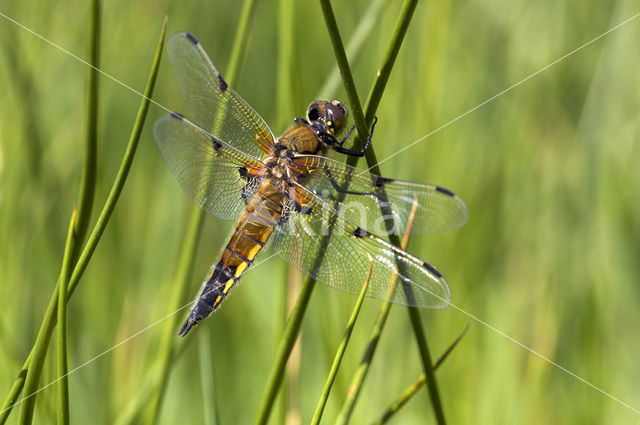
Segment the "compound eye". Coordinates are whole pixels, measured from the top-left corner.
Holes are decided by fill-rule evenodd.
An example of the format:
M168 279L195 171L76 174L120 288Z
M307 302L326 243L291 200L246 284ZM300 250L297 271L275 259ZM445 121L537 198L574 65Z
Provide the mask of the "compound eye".
M317 108L310 108L307 115L308 115L308 119L311 121L317 121L321 116L322 115L319 109Z

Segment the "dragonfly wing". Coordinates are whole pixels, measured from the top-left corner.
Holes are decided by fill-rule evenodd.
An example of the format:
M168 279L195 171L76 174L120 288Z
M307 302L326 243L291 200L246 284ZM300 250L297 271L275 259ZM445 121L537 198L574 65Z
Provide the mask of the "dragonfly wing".
M384 178L325 157L315 156L298 156L293 164L298 170L310 174L310 179L304 186L325 201L332 204L339 196L344 196L340 211L347 221L361 226L377 234L400 234L404 232L415 199L418 203L412 233L434 233L458 228L465 224L468 218L468 210L462 199L447 189L434 185ZM381 212L380 205L387 207L387 215L394 219L395 227L388 232Z
M255 157L260 158L263 152L270 152L274 141L273 135L264 121L226 82L196 38L189 33L181 32L172 36L168 43L167 48L176 79L191 118L197 125L217 138L224 141L234 147Z
M200 208L217 217L225 220L232 219L244 208L243 195L257 187L259 179L252 177L263 167L262 163L218 140L179 114L168 114L158 119L154 126L154 135L166 162L185 192Z
M278 227L272 243L275 251L293 267L298 269L320 282L339 290L356 294L360 292L372 263L372 272L366 296L394 303L419 307L439 308L448 306L450 299L450 291L445 279L434 267L359 227L348 222L329 205L314 197L311 193L300 187L295 198L302 201L300 206L285 208L291 212L287 220ZM318 262L317 257L322 254L322 261Z

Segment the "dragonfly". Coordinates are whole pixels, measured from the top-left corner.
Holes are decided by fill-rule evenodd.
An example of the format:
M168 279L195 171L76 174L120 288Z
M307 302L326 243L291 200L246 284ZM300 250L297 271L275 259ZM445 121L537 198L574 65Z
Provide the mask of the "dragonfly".
M220 306L260 252L270 248L291 266L330 287L350 293L359 293L369 275L366 296L388 302L418 307L441 308L449 305L451 294L447 281L435 267L373 233L402 234L412 214L414 222L411 233L431 233L460 228L468 219L467 207L460 197L440 186L381 177L327 157L329 151L360 157L364 155L371 141L373 128L363 149L357 152L343 146L354 127L339 140L347 125L348 115L346 107L338 101L318 100L310 104L304 117L297 117L283 135L277 139L260 115L232 89L215 66L198 40L191 34L184 32L172 35L166 47L178 85L188 112L187 116L173 112L160 117L154 125L154 135L163 157L184 191L195 204L208 213L222 220L236 220L236 225L218 261L213 265L191 310L179 333L183 336Z

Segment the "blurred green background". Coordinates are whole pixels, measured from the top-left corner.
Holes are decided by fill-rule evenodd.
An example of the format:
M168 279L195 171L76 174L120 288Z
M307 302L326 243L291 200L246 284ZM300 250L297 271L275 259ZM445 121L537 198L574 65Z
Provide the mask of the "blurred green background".
M446 234L413 237L408 250L438 267L449 280L455 305L638 409L640 405L640 155L640 22L638 18L381 164L386 176L439 184L459 193L471 210L466 227ZM77 196L84 134L86 66L4 19L0 19L0 395L4 399L34 339L59 271L68 219ZM636 1L515 1L420 1L380 106L374 144L378 158L382 160L640 11ZM159 155L150 128L163 111L152 105L130 177L103 238L69 306L69 365L72 369L172 312L168 300L190 205ZM216 405L221 423L250 423L255 417L278 342L281 325L280 295L286 288L287 268L275 257L251 271L220 310L185 339L176 338L180 353L171 374L161 413L161 423L203 423L207 410ZM445 412L450 423L519 423L640 424L639 415L474 320L470 331L437 373ZM113 1L103 4L101 70L138 90L143 90L164 14L169 14L168 34L185 29L198 37L224 75L240 11L236 1ZM317 96L335 62L318 2L296 2L293 49L295 72L287 99L278 98L278 3L259 0L242 73L233 86L279 134ZM143 391L154 361L166 320L70 375L72 422L113 424ZM309 422L355 298L318 285L304 323L300 369L297 400L289 406L291 416ZM405 309L394 306L352 423L372 422L422 371ZM101 78L98 186L94 211L99 211L115 176L140 100L137 95L107 78ZM88 4L81 1L29 0L3 3L0 11L83 58L87 55ZM351 66L363 102L388 43L401 3L387 1ZM325 414L325 423L331 423L340 409L380 303L366 300ZM209 267L219 254L233 224L207 217L186 303L190 303ZM470 317L453 308L421 312L434 358L462 331ZM344 41L349 41L371 2L361 0L333 3ZM394 424L435 423L427 394L424 388L397 414ZM165 56L154 96L160 104L180 112L185 110ZM56 388L39 393L35 423L54 422ZM54 352L46 362L42 385L56 379ZM202 379L215 384L215 396L202 390ZM198 349L209 343L211 352L202 357ZM346 100L341 86L334 96ZM212 379L202 364L212 366ZM8 422L17 423L17 410Z

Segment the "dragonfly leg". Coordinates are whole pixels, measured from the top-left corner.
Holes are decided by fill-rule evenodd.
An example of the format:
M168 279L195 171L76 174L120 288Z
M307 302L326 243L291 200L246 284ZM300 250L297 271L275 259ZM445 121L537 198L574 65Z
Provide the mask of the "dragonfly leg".
M327 178L335 190L340 193L343 194L359 195L366 196L372 196L379 200L378 196L374 192L369 192L353 191L347 190L340 186L333 176L331 172L328 168L323 168L323 172L324 171Z
M359 157L363 157L367 152L371 142L375 126L377 122L377 117L374 117L374 121L372 125L364 147L362 151L357 151L349 149L343 147L343 144L347 139L353 130L355 125L351 127L351 128L345 137L339 142L338 141L338 146L334 147L335 151L351 156Z

